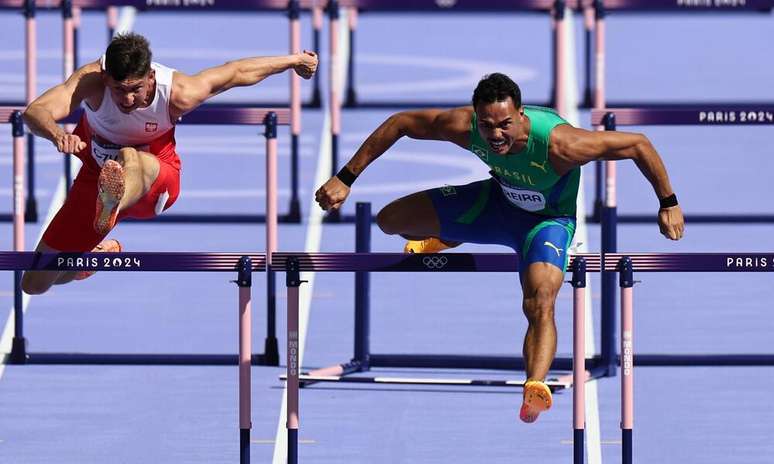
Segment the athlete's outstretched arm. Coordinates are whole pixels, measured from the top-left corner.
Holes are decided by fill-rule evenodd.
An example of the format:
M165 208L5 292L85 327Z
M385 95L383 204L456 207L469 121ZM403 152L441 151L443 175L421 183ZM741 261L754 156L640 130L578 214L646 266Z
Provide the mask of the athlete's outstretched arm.
M174 112L173 116L179 116L194 109L208 99L231 88L255 85L271 75L283 72L292 68L297 74L305 79L309 79L316 71L318 63L317 55L309 50L300 53L283 56L259 57L246 58L228 62L222 65L206 69L196 74L191 76L176 72L174 76L171 97Z
M449 141L464 147L467 145L471 108L458 108L453 110L429 109L401 112L392 115L385 121L367 138L341 171L356 177L361 174L367 166L388 150L397 141L404 136L415 139ZM347 185L339 177L334 176L316 191L315 199L323 210L338 209L349 195L351 182Z
M61 153L76 153L85 148L86 144L77 136L66 132L56 122L64 118L79 107L81 102L97 91L101 91L102 85L99 62L92 62L78 69L63 83L48 90L29 104L23 115L24 120L33 134L47 139L53 143Z
M647 137L642 134L613 131L589 131L564 125L555 128L551 135L550 150L552 161L558 172L565 172L574 167L598 160L618 160L631 159L651 184L659 200L666 199L674 194L663 160ZM682 238L684 231L684 220L680 205L675 205L659 209L659 222L661 233L674 241Z

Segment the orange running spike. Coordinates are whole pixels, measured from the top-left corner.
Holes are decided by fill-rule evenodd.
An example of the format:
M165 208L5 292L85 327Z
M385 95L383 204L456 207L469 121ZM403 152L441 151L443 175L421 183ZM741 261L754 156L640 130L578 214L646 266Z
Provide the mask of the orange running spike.
M96 205L96 213L94 223L94 230L101 235L107 235L115 225L117 217L119 202L123 196L125 187L124 183L123 168L119 163L113 160L107 160L102 167L99 178L98 189L98 195Z

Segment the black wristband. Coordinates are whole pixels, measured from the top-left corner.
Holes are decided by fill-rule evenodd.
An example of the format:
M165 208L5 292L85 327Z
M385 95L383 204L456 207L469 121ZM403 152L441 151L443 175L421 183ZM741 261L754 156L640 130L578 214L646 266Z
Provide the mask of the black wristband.
M673 194L659 200L660 204L660 209L663 209L673 207L678 205L678 201L676 196L673 192Z
M345 164L339 171L336 176L339 180L349 187L351 187L355 180L356 180L357 176L348 169Z

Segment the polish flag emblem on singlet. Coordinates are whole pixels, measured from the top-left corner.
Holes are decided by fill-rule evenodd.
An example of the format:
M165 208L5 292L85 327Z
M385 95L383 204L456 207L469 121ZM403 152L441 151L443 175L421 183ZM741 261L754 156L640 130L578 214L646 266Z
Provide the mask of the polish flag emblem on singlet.
M146 122L145 125L145 132L153 132L157 131L158 127L158 123L154 122Z

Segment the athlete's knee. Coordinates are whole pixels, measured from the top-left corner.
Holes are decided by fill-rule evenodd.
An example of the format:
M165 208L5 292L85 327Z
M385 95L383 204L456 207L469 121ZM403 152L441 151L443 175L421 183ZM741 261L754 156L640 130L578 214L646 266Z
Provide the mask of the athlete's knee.
M397 202L392 202L380 210L376 219L378 225L383 232L388 235L392 235L402 233L402 219L404 215L401 207L397 205Z
M549 320L553 320L556 295L555 289L551 286L547 284L537 286L529 295L525 294L523 305L523 309L526 316L530 323L537 323Z
M34 271L32 272L24 272L21 283L21 287L24 292L30 295L39 295L44 293L50 289L53 284L52 280L46 277L46 274Z
M135 148L131 147L124 147L119 150L119 162L125 167L136 165L139 165L139 153Z

